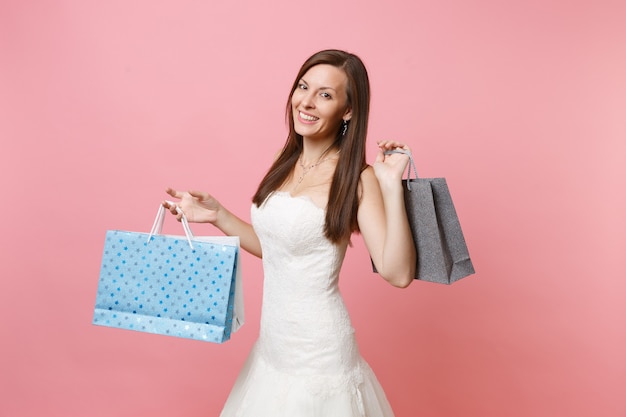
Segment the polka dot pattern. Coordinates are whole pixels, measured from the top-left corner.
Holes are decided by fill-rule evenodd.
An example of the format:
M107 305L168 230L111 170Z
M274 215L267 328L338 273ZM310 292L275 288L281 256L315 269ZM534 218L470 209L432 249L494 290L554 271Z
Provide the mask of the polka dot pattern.
M98 288L93 324L219 343L229 340L232 324L238 247L194 240L192 250L185 238L160 235L152 236L148 243L148 234L122 231L107 231Z

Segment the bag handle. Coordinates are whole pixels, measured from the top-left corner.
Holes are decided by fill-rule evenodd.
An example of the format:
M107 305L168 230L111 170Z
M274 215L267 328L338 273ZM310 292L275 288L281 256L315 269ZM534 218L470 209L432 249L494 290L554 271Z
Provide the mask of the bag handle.
M408 150L406 150L401 148L397 148L392 150L388 150L383 153L386 155L388 155L396 153L408 155L409 157L409 161L407 175L407 189L411 191L410 179L411 181L411 168L415 175L416 180L418 176L412 153Z
M154 235L160 235L162 232L166 208L162 205L160 205L154 222L148 238L148 244ZM194 249L192 242L193 235L191 231L187 220L185 215L179 207L175 203L170 201L166 201L168 204L176 206L177 213L182 214L181 222L188 242L191 249Z

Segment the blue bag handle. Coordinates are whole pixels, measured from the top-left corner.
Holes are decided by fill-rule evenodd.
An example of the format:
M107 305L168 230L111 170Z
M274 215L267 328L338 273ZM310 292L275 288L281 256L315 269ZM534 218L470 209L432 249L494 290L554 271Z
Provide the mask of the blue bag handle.
M160 205L154 222L148 238L149 243L152 237L152 236L161 234L163 226L165 215L165 207L162 205ZM177 213L182 214L181 222L188 242L191 249L194 249L192 242L193 235L191 231L186 217L181 208L176 205ZM171 205L175 205L175 203L170 201L166 201Z

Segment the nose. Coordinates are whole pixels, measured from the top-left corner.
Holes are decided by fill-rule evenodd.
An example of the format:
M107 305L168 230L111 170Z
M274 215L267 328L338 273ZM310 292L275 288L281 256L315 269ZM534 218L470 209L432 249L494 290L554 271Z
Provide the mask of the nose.
M313 108L315 105L314 97L314 93L311 91L307 91L303 92L302 97L301 104L306 108Z

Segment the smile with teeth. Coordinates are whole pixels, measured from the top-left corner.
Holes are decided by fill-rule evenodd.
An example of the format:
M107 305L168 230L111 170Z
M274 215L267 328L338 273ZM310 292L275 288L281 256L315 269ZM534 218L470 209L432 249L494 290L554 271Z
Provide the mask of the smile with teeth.
M320 118L312 116L302 113L303 112L299 112L299 114L300 118L306 121L310 121L311 122L315 121L319 119Z

